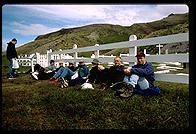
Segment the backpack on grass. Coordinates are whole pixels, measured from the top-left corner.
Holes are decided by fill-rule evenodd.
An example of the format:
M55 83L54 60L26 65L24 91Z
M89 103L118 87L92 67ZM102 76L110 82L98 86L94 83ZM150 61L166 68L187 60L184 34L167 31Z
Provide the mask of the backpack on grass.
M138 87L140 86L136 86L133 91L134 94L142 95L143 96L158 95L161 93L160 87L157 86L151 87L147 89L143 90ZM122 81L123 82L118 82L112 85L111 88L111 89L115 91L115 95L120 96L118 95L122 94L129 89L126 83Z

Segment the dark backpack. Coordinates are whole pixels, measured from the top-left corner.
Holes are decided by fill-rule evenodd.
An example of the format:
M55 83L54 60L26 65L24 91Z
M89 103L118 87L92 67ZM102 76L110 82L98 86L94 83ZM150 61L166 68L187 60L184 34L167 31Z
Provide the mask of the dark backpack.
M160 87L156 86L150 87L147 89L143 90L138 87L140 86L136 86L133 91L134 94L145 96L156 95L160 95L161 91ZM127 84L124 82L118 82L114 84L111 86L111 89L115 91L115 95L119 95L121 94L128 89Z
M119 81L121 82L117 82L110 86L113 91L114 89L115 93L114 95L116 96L120 96L118 95L122 94L129 89L128 85L123 81ZM133 90L133 92L134 92L134 91Z
M38 64L37 63L34 67L34 71L36 71L40 73L40 72L44 72L45 69L41 66Z

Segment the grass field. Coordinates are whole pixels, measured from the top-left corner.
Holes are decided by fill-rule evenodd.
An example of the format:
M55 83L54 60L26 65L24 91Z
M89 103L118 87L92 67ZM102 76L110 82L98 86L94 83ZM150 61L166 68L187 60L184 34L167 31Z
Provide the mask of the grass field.
M63 89L58 85L53 84L46 80L41 80L37 81L32 79L29 74L20 74L18 78L14 80L8 80L6 77L6 68L4 66L2 76L2 128L5 130L30 130L77 129L113 129L152 130L156 129L161 130L188 130L189 126L189 86L185 84L181 84L165 82L155 82L155 85L160 86L161 90L161 95L151 96L143 96L135 95L128 99L122 99L115 97L113 92L111 89L101 90L99 85L95 85L95 90L81 90L80 86L70 87Z

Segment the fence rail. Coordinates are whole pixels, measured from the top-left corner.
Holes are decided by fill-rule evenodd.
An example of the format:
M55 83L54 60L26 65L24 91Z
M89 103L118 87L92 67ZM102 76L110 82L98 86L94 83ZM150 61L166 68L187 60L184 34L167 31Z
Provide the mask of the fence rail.
M114 58L115 57L99 57L99 51L102 50L114 49L119 48L117 49L124 48L128 48L129 50L129 55L127 56L122 56L123 62L127 62L131 65L132 63L136 63L136 59L135 56L137 52L137 47L142 46L147 46L161 44L166 44L184 42L188 42L189 40L189 33L179 33L181 34L176 34L164 36L136 40L119 42L106 44L101 45L97 44L94 46L87 47L77 48L77 45L74 45L73 49L64 50L60 51L49 52L47 56L48 64L51 58L51 55L58 54L66 54L73 53L73 59L63 59L66 62L79 62L81 59L88 63L91 63L93 59L91 58L86 58L78 57L78 53L81 52L85 52L94 51L95 55L95 58L99 59L100 62L105 63L113 62ZM151 55L147 55L146 57L149 62L163 63L166 62L174 62L189 63L189 55L188 53L186 54L171 54ZM167 74L160 74L156 73L155 76L156 80L160 81L164 81L180 83L184 83L189 84L189 75L185 75ZM56 59L54 60L57 61L62 61L62 59ZM32 65L32 69L33 71L33 67Z
M187 54L165 54L163 55L152 55L146 56L147 61L159 63L168 62L177 62L188 63L189 61L189 55ZM64 59L65 62L80 62L78 61L83 60L87 63L88 63L92 62L92 58L80 58L82 57L75 59ZM104 63L113 62L115 56L113 57L101 57L97 58L100 62ZM135 62L135 56L128 56L124 57L121 57L124 63L125 62ZM58 61L62 61L62 59L58 59L60 60L55 60Z
M97 51L102 50L121 48L129 48L129 56L125 57L122 57L123 61L126 62L136 62L135 56L137 49L137 47L142 46L147 46L161 44L166 44L182 42L188 42L189 40L189 33L179 33L181 34L176 34L158 37L156 37L144 39L129 41L119 42L106 44L102 45L98 45L87 47L80 48L74 47L76 48L60 51L56 51L49 53L49 55L54 54L66 54L71 53L75 54L74 59L65 59L65 62L78 62L82 59L86 62L92 62L92 58L77 58L78 52L86 52L93 51L98 53L100 52ZM189 55L188 53L186 54L172 54L156 55L152 55L146 56L148 62L153 62L161 63L166 62L176 62L189 63ZM156 80L172 82L180 83L184 83L188 84L189 82L189 76L185 75L167 74L155 74L155 76ZM113 62L113 57L99 57L99 55L95 56L103 63Z
M109 43L104 45L94 46L79 48L75 49L71 49L60 51L55 51L50 54L59 54L79 52L86 52L99 50L103 50L119 48L128 48L136 46L145 46L161 44L166 44L171 43L182 42L189 41L189 33L181 33L179 34L170 35L164 36L151 38L136 40L132 41L128 41L113 43Z
M179 83L188 84L189 82L189 76L187 75L183 75L169 74L155 74L155 79L161 81L172 82Z

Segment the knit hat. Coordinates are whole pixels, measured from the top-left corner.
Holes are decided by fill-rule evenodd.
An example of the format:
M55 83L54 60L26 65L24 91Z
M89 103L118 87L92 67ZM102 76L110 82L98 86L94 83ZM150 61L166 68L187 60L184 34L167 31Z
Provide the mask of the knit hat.
M134 57L145 57L145 54L143 52L141 52L139 53Z
M99 64L100 63L98 59L93 59L92 64Z
M14 37L12 40L13 41L17 41Z
M79 62L80 63L84 63L84 60L81 59Z

